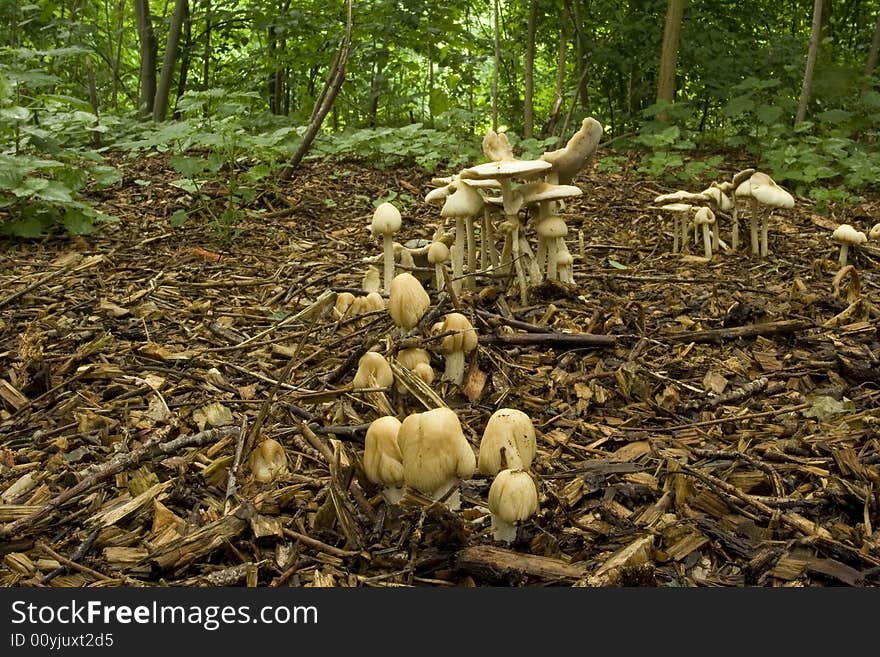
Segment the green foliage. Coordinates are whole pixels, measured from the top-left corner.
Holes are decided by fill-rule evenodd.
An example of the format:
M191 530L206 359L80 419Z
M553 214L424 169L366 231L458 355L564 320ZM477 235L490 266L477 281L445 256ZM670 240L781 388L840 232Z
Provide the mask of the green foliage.
M83 145L92 140L92 135L105 131L87 104L76 98L55 92L59 79L36 65L36 61L80 54L78 48L52 51L5 50L0 58L0 145L0 234L28 238L40 237L59 227L73 234L84 234L92 231L98 223L114 219L81 199L87 186L106 188L119 182L121 175L115 168L102 164L101 155Z

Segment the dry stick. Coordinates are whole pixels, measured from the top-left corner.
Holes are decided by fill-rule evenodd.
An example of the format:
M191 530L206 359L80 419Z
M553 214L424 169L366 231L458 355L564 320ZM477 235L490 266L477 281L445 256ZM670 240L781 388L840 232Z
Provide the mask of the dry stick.
M65 564L55 569L43 577L40 581L41 585L46 585L53 579L69 569L71 563L75 563L85 555L91 547L98 535L101 528L97 527L90 532L73 553L70 558L64 561L55 557L60 563Z
M355 550L348 550L337 548L290 529L284 528L282 530L283 534L289 538L296 540L310 547L322 552L335 556L343 558L353 556L360 553Z
M806 320L783 320L767 323L727 328L713 329L660 336L664 339L674 342L695 342L700 343L715 342L746 337L786 334L814 327L814 323Z
M244 448L245 437L248 435L246 431L247 418L243 413L239 435L236 442L236 447L232 465L229 469L227 475L227 483L225 495L225 505L224 514L228 514L231 510L230 505L230 501L236 490L236 474L240 464Z
M525 345L552 346L562 348L581 348L608 347L616 345L616 337L612 335L597 334L539 333L524 333L522 334L500 335L479 335L478 340L479 344Z
M6 525L0 528L0 539L6 539L21 532L26 534L36 530L36 523L52 513L62 505L100 483L131 467L135 466L145 460L173 453L185 447L200 446L217 441L239 431L238 427L223 427L176 438L164 443L159 443L160 437L153 437L136 450L116 457L108 463L98 468L75 485L65 490L31 514Z
M42 541L37 543L38 548L63 565L63 567L56 569L53 573L64 570L64 568L69 568L92 576L101 581L112 581L112 578L98 571L78 563L59 554L53 550ZM48 575L42 579L47 581Z
M476 314L485 318L496 320L511 327L527 331L533 333L550 333L554 330L547 326L540 325L509 318L480 309L475 309Z
M647 432L654 432L658 433L685 430L749 419L754 419L793 412L808 408L813 404L807 403L762 412L750 413L735 416L684 424L668 427L654 427L650 428L638 427L619 427L619 429L624 431Z

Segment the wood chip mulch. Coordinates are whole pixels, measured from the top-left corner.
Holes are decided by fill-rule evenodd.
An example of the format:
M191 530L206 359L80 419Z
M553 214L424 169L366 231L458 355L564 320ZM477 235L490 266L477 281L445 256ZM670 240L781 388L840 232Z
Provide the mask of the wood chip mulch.
M478 474L463 482L459 512L409 491L398 506L389 506L362 471L365 427L382 413L376 395L350 389L358 357L371 347L391 356L403 345L431 345L424 323L402 338L384 310L337 321L325 293L360 289L369 260L381 252L368 230L374 200L392 197L405 218L399 240L432 237L440 210L423 202L432 174L417 170L377 171L353 161L309 162L289 181L256 197L235 224L221 224L228 191L217 185L202 202L172 184L176 177L161 156L118 162L127 173L119 187L92 194L99 207L121 219L89 235L4 243L0 249L0 586L120 586L872 586L880 582L880 249L855 249L844 272L829 233L844 221L866 231L879 220L880 204L871 199L844 213L819 214L806 198L772 216L768 257L726 250L703 260L700 241L686 254L671 254L671 219L652 207L652 198L673 188L625 174L582 172L575 181L585 193L565 206L576 285L547 284L531 289L528 306L498 278L480 277L477 288L453 298L427 284L435 317L458 306L481 334L463 385L434 381L434 396L388 390L386 399L400 418L442 402L455 410L475 451L489 415L504 406L528 412L537 430L540 508L510 545L493 541L487 504L489 478ZM250 450L266 437L283 444L289 471L268 483L256 482L247 463ZM186 224L174 229L167 220L178 209L196 210ZM443 356L433 353L434 370L442 370Z

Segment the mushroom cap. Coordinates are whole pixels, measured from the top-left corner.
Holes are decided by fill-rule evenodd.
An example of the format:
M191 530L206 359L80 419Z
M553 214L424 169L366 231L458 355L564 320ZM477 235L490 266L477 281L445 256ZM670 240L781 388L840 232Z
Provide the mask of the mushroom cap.
M489 161L495 161L514 160L514 155L508 138L505 132L496 132L490 128L482 141L482 151Z
M693 205L685 203L668 203L670 204L663 205L660 209L666 210L675 213L685 213L690 211Z
M401 213L394 205L389 202L382 202L374 211L370 227L371 233L374 237L381 235L389 235L395 233L400 229L402 222Z
M740 197L752 197L751 185L748 178L738 184L735 190L735 196Z
M430 298L419 280L409 272L402 272L393 278L390 285L388 307L388 311L395 325L405 329L410 329L416 326L430 305Z
M529 470L535 455L537 447L534 425L528 415L521 410L510 408L502 408L495 411L490 417L483 432L479 447L478 464L479 471L484 474L494 475L504 468ZM505 452L502 460L502 448Z
M334 308L337 318L343 317L355 301L355 295L349 292L341 292L337 294ZM354 314L353 312L349 314Z
M427 253L427 259L430 264L434 264L446 262L450 259L450 251L448 246L442 241L433 241L429 247Z
M538 509L538 498L537 489L534 479L526 470L503 469L496 474L490 487L488 498L488 506L492 514L507 523L514 523L529 519Z
M552 167L551 163L543 160L513 160L492 161L464 169L460 174L463 179L470 178L480 179L493 178L508 178L516 176L527 176L547 171Z
M762 172L756 172L748 179L750 188L751 194L757 201L766 206L786 209L794 207L794 198L790 193L781 187L768 175Z
M710 208L704 206L697 209L694 218L694 223L698 225L715 223L715 215Z
M441 333L448 331L457 331L441 339L440 346L440 352L447 354L454 352L470 352L476 348L478 341L477 333L468 318L460 313L453 312L446 315L442 322L435 323L432 332Z
M454 184L454 191L446 199L440 213L442 217L474 217L482 211L484 204L483 197L472 187L466 184Z
M557 267L564 267L569 266L573 264L573 255L567 249L562 251L557 254Z
M389 364L383 355L374 351L368 351L358 360L358 368L352 383L352 389L377 388L389 388L393 383L393 372Z
M654 202L657 203L678 203L688 201L704 201L708 200L705 194L691 192L684 190L676 190L676 191L655 197Z
M841 244L858 245L867 242L867 236L862 232L857 230L849 224L841 224L832 232L832 240Z
M572 136L563 148L541 154L541 159L551 163L556 174L558 182L564 184L571 182L575 176L594 156L603 132L603 127L597 120L591 117L585 117L582 122L581 127Z
M428 351L422 348L416 347L411 347L399 351L397 355L397 359L400 364L407 369L412 370L420 363L430 364L430 355Z
M568 232L567 224L561 216L550 216L540 221L536 226L536 231L539 236L543 238L552 238L565 237Z
M717 183L713 183L710 187L702 191L701 193L707 196L709 200L713 202L717 208L724 212L732 210L733 204L731 200L724 192Z
M271 482L278 476L287 472L287 457L283 447L279 442L271 438L267 438L252 450L248 458L248 463L256 481L263 483Z
M389 487L402 487L404 483L404 475L402 457L397 438L401 423L395 416L382 416L371 422L366 432L363 460L364 471L369 481Z
M365 273L362 282L362 287L367 293L374 292L379 292L381 285L381 275L379 270L375 266L370 266Z
M868 234L868 238L873 241L877 241L880 240L880 223L876 223L870 230Z
M757 171L753 168L747 168L738 172L733 176L731 180L731 184L734 188L738 188L739 185L753 175ZM729 191L728 189L723 191Z
M572 185L561 185L537 181L521 185L515 190L523 197L523 204L527 206L544 201L558 200L560 199L580 196L584 193L580 187Z
M398 443L402 457L405 484L422 492L431 495L438 492L453 479L470 477L476 471L476 457L462 430L461 424L455 412L447 407L440 407L420 413L409 414L403 421L398 432Z
M431 205L443 205L448 197L452 194L451 186L448 184L432 190L423 198L425 202Z
M366 313L368 312L386 310L385 300L379 292L369 292L368 294L361 298L361 313Z

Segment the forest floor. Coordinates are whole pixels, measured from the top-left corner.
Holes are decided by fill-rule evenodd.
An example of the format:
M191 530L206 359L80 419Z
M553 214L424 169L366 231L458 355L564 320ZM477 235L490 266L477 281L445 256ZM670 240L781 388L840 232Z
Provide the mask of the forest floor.
M122 186L92 196L103 210L121 219L90 235L3 244L0 259L0 585L8 586L875 586L880 573L880 249L857 250L842 273L830 230L844 221L866 231L880 218L880 202L871 199L844 214L819 215L806 198L771 217L768 257L751 256L747 245L702 259L702 242L674 255L670 219L651 207L654 196L675 188L622 173L582 172L575 181L585 192L565 206L576 286L545 285L532 289L528 306L498 279L480 276L477 288L454 299L427 284L434 318L458 305L481 335L462 386L438 380L444 357L434 353L435 393L457 413L475 453L488 417L501 406L526 411L537 429L538 451L533 465L541 506L510 545L493 541L487 502L490 477L479 474L465 480L458 512L409 492L398 506L388 506L361 468L365 429L382 412L375 395L350 389L357 358L371 347L391 356L404 344L431 346L424 323L402 340L385 310L338 321L323 302L327 291L360 290L368 259L382 252L368 230L374 201L394 193L404 221L396 240L433 237L440 209L422 202L432 176L420 170L376 171L353 162L307 163L288 182L255 200L226 242L203 216L172 229L167 217L196 202L170 183L176 176L159 157L127 161ZM247 463L251 447L272 437L285 447L290 470L268 484L255 481ZM438 398L388 391L386 397L399 417L429 409ZM510 329L528 338L522 345L504 341ZM559 333L584 337L584 343L564 343ZM221 205L224 189L211 192Z

